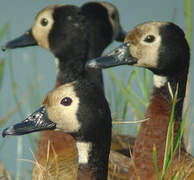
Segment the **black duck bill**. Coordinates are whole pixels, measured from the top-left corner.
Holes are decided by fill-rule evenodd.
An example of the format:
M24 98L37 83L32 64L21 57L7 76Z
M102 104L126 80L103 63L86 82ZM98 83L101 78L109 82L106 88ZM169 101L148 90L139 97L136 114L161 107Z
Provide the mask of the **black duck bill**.
M37 110L26 118L25 120L20 123L18 123L10 127L3 130L2 135L4 137L7 135L22 135L38 131L47 130L51 130L56 128L56 124L49 119L47 113L45 106L42 106L41 108Z
M37 43L32 34L32 30L31 29L27 31L22 35L12 40L7 42L6 44L1 46L1 49L4 51L8 49L12 49L25 47L30 46L36 46L37 44Z
M126 65L132 65L136 63L137 63L137 59L131 56L129 49L130 44L127 42L128 43L124 43L117 48L110 52L111 53L106 54L103 56L90 60L86 63L86 68L102 69L116 66L128 64Z

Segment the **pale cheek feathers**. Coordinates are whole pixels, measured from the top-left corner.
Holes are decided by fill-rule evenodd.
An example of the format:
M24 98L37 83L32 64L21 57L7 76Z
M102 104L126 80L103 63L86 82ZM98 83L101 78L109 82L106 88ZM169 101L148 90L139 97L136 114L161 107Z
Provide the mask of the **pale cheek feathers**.
M138 47L135 47L131 48L131 51L132 55L138 59L138 61L136 65L137 66L151 68L157 67L158 61L158 55L159 47L159 43L153 45L138 45Z
M37 42L39 46L48 50L50 49L49 41L48 39L49 31L51 30L41 28L40 26L39 30L36 26L34 27L33 27L32 31L33 35Z
M54 22L52 15L53 14L53 10L51 9L48 10L39 15L36 19L34 24L32 28L32 33L37 42L39 46L48 50L50 49L49 41L49 37L48 37L51 30L53 26ZM43 26L41 25L41 21L44 17L45 18L49 21L48 22L47 26Z
M70 133L79 131L81 124L77 118L77 114L78 106L74 105L67 107L63 107L63 105L57 105L59 106L55 107L48 108L48 115L51 121L55 122L56 124L57 129L66 133Z
M141 57L141 53L136 45L131 45L129 49L132 56L138 59L142 58Z

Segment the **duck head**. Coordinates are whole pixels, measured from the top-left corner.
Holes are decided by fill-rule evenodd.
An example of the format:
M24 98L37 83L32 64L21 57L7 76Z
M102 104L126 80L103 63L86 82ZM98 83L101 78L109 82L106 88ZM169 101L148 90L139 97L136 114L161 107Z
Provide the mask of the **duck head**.
M64 46L71 49L70 45L72 45L71 41L76 44L75 42L83 43L83 16L79 14L80 12L79 8L75 6L69 5L52 5L54 6L49 6L43 9L38 13L36 17L33 25L31 29L26 32L21 36L5 44L2 48L4 50L30 46L34 45L38 45L52 52L56 56L64 50Z
M137 26L128 33L125 38L124 43L115 49L111 52L101 57L91 60L87 61L86 67L94 68L98 69L105 68L122 65L130 65L147 68L154 72L154 74L165 76L169 76L177 73L178 72L182 72L183 69L188 70L190 53L189 52L189 47L187 41L186 41L184 32L176 25L174 23L166 22L147 22Z
M95 90L98 89L94 85L89 83L85 81L81 83L75 82L69 83L61 86L53 90L46 95L40 108L30 115L22 122L5 129L2 134L4 138L7 135L23 135L29 133L36 132L34 131L51 130L60 131L71 134L74 137L80 140L90 141L91 139L95 140L99 137L96 135L100 132L105 135L108 133L110 137L111 131L111 117L109 107L103 94L102 90Z

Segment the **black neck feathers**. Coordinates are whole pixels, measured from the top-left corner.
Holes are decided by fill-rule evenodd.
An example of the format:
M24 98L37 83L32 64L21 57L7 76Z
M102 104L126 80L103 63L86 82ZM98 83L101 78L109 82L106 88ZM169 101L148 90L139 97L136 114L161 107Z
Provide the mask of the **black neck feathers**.
M77 116L82 125L79 131L71 135L77 140L75 141L84 142L91 144L91 151L89 152L89 156L88 163L84 165L90 167L95 177L99 180L103 180L107 179L108 167L108 161L110 149L111 141L112 122L110 109L107 101L103 94L102 88L98 88L92 83L87 83L89 82L84 80L75 86L75 90L78 97L80 97L80 103L81 105L78 110ZM90 106L88 109L88 104Z
M187 80L188 73L190 60L190 50L183 31L176 25L172 23L167 23L169 24L160 28L160 34L162 38L161 47L160 45L159 54L159 58L157 67L154 71L152 68L153 73L157 75L162 76L166 78L166 83L161 87L156 90L156 92L163 94L169 101L170 103L172 100L169 92L169 88L168 83L169 83L171 89L174 96L177 87L178 89L177 101L175 109L175 115L180 118L177 119L181 120L182 114L183 104L185 95Z

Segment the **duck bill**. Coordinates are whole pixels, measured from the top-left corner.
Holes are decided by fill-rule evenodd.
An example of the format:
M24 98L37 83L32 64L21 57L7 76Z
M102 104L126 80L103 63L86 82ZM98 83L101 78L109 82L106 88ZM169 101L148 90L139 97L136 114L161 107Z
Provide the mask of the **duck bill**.
M123 42L127 33L125 30L124 31L122 27L120 27L120 30L115 39L115 40L119 42Z
M122 45L115 49L111 52L101 57L99 57L95 59L89 60L86 64L86 68L102 69L116 66L125 65L132 65L136 63L137 63L137 61L130 53L129 48L130 44L128 43L123 43Z
M1 46L1 49L4 51L8 49L23 48L21 47L33 46L37 45L37 43L32 34L32 30L31 29L27 31L22 35L12 40L7 42L5 45Z
M2 135L4 137L7 135L22 135L38 131L47 130L52 130L56 128L56 124L53 122L49 120L47 112L45 107L44 106L42 107L30 115L23 121L3 130Z

